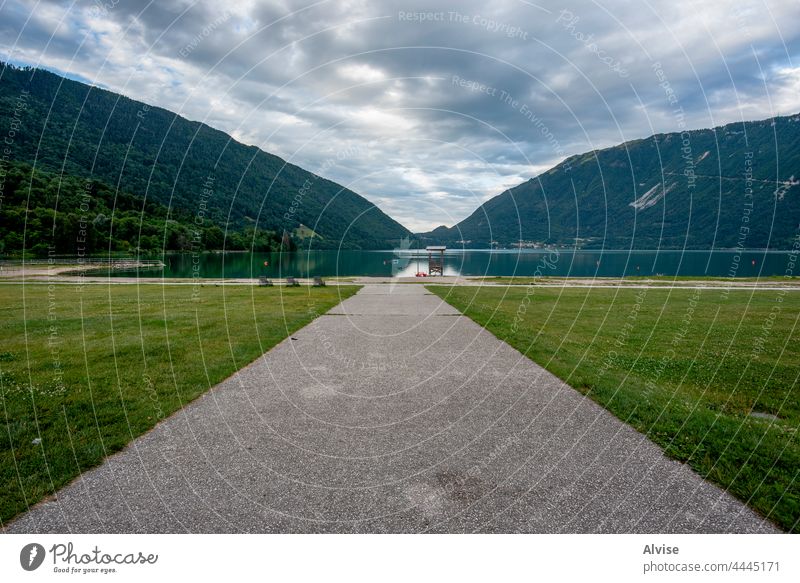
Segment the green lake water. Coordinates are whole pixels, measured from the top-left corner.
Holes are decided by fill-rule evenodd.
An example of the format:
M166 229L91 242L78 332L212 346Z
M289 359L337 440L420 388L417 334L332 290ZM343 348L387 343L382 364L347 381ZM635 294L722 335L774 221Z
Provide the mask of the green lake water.
M788 252L744 251L593 251L566 249L548 250L447 250L444 259L444 275L485 276L536 276L604 277L664 275L673 276L756 277L784 275L792 257ZM276 278L288 276L302 277L365 276L413 276L418 272L428 272L428 255L412 250L379 251L299 251L292 253L242 253L166 254L163 259L165 266L162 270L139 270L140 275L180 278L202 277L211 278L247 278L265 275ZM130 276L132 272L114 271L114 276Z

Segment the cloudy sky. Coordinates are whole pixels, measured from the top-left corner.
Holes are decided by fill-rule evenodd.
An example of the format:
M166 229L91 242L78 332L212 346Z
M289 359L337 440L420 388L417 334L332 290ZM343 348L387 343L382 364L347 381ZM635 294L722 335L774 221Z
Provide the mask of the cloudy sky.
M567 156L658 133L800 112L800 0L774 0L534 2L523 0L482 1L281 0L224 2L181 0L105 0L70 2L0 0L0 58L16 63L41 66L177 112L190 119L202 121L353 189L414 231L454 224L471 213L482 201L549 168Z

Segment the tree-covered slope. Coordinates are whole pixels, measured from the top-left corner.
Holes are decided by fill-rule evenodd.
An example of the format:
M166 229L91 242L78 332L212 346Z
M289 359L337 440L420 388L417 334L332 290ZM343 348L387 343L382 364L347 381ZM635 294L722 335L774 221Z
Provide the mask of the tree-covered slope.
M18 256L25 254L42 257L52 254L67 255L130 254L134 253L157 254L163 251L189 251L196 252L219 249L265 251L294 251L294 242L280 233L247 226L240 231L225 231L209 220L200 224L188 212L168 207L116 189L96 180L87 180L32 168L28 163L8 162L3 169L0 215L0 254Z
M520 241L614 248L788 248L800 231L800 115L733 124L708 130L663 134L572 157L549 171L487 201L469 217L450 229L438 229L422 236L429 242L451 243L466 240L471 247L488 245L492 240L508 246Z
M241 145L226 134L201 123L189 121L169 111L141 103L114 93L64 78L46 71L2 65L0 72L0 119L5 129L16 127L6 160L22 162L69 176L97 179L122 190L194 216L198 214L224 228L239 230L248 226L281 233L293 233L303 224L313 229L315 247L380 248L410 232L358 194L252 146Z

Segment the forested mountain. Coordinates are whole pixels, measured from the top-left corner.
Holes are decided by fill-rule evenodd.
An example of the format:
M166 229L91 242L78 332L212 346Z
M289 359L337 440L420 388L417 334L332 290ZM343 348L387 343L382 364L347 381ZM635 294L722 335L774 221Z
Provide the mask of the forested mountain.
M3 65L0 76L0 114L7 143L3 145L0 253L20 251L19 236L27 220L43 232L66 233L79 207L70 207L88 183L100 198L92 202L101 219L92 225L97 250L121 251L135 248L188 249L187 238L201 236L199 248L277 248L310 243L317 248L387 248L410 232L357 194L254 147L240 144L225 133L161 109L45 71ZM487 201L469 217L452 228L442 227L421 235L423 242L468 246L553 244L621 248L789 248L800 227L800 114L683 133L661 134L572 157L549 171ZM144 227L135 236L127 231L134 217L121 212L138 212ZM102 231L103 219L127 220L122 229ZM70 253L63 240L57 245L59 253ZM126 201L115 207L115 195Z
M241 145L226 134L201 123L190 121L168 111L38 69L22 68L0 64L0 117L3 135L10 129L13 136L2 161L5 167L11 162L34 165L36 169L75 179L90 179L137 198L140 211L145 200L167 208L170 218L198 219L204 231L210 224L239 233L255 228L282 236L285 232L297 239L311 236L314 248L386 248L411 233L358 194L252 146ZM29 206L55 208L39 198L42 189L35 189ZM0 241L8 228L5 223L0 228Z
M42 257L53 253L57 255L129 254L133 253L156 254L162 251L202 251L219 249L265 251L290 251L295 249L295 241L274 231L266 231L250 226L226 233L210 220L199 225L187 211L169 208L155 201L144 201L141 197L120 191L96 180L86 180L35 169L26 163L10 162L4 167L2 198L0 210L0 254L21 255L24 250L33 256Z
M441 227L421 235L425 242L484 248L495 241L502 245L560 244L590 247L655 249L660 248L789 248L800 231L800 114L759 121L733 124L707 130L662 134L571 157L547 172L493 198L452 228Z

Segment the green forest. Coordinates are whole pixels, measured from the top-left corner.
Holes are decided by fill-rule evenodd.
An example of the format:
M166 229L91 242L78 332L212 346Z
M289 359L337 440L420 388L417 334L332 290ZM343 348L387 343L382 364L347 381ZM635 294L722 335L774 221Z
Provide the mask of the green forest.
M3 167L3 199L0 208L0 253L11 256L27 255L41 257L51 254L66 255L128 254L132 253L153 254L163 251L195 251L217 250L290 251L296 248L293 239L275 232L248 227L226 233L216 224L207 219L169 208L159 203L129 193L119 192L102 182L33 169L30 165L12 161Z

